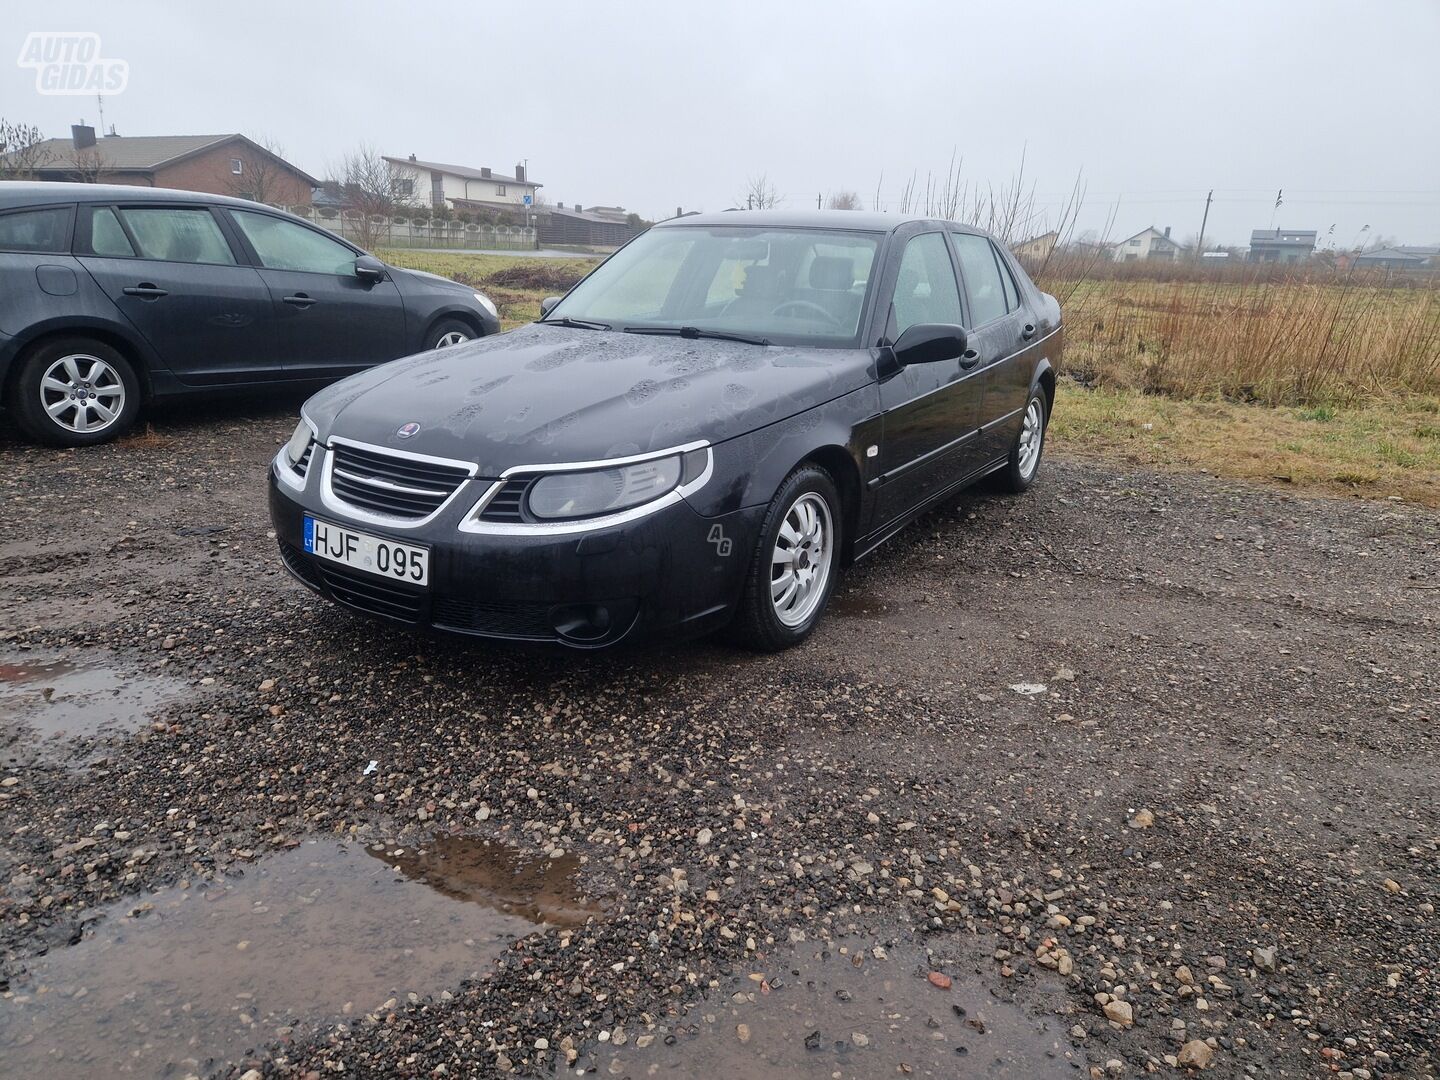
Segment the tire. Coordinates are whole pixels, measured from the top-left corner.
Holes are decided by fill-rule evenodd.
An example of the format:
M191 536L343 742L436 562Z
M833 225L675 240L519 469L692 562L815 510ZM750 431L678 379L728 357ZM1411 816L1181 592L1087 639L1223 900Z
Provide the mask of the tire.
M738 644L757 651L774 652L789 648L806 640L824 612L838 576L843 542L843 509L835 483L826 471L812 464L804 464L795 469L780 486L764 516L752 560L746 574L739 608L730 628L730 637ZM774 559L778 551L796 546L788 537L805 521L813 522L809 545L788 567ZM777 599L776 593L788 574L794 580L791 584L800 595Z
M429 329L425 340L424 349L431 350L465 343L480 336L471 325L457 319L443 319Z
M1002 491L1016 494L1024 492L1033 484L1039 473L1048 423L1048 403L1044 391L1038 387L1033 390L1026 407L1022 425L1005 466L996 475L996 486Z
M34 440L45 445L71 447L94 445L117 438L133 426L141 407L141 384L131 363L113 347L90 337L75 336L48 340L29 351L21 361L9 405L21 430Z

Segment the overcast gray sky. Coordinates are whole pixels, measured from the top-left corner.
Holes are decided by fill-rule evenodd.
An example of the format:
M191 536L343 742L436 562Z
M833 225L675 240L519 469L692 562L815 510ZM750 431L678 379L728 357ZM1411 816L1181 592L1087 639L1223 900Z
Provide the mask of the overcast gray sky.
M10 3L0 24L0 115L62 136L77 119L97 122L94 98L42 96L16 58L28 31L95 31L107 56L129 61L129 87L105 101L105 118L124 135L241 132L275 138L297 165L317 175L361 139L389 153L505 170L524 159L551 200L626 206L652 218L687 209L717 210L742 199L747 175L766 173L790 206L814 206L817 194L850 189L894 212L908 176L946 170L953 148L971 184L1006 184L1024 159L1040 207L1055 213L1078 173L1089 186L1080 228L1101 228L1113 210L1112 239L1154 224L1186 237L1198 231L1206 190L1216 189L1206 237L1240 245L1254 226L1314 227L1343 248L1378 234L1408 243L1440 243L1440 0L1088 0L992 0L988 2L569 2L478 5L286 4Z

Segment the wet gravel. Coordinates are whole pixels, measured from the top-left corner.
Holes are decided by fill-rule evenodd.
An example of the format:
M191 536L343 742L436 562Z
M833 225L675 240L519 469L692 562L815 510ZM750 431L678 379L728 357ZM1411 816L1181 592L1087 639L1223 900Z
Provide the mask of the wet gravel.
M45 953L76 947L156 890L229 877L311 838L411 850L456 835L502 843L534 860L567 859L600 915L521 936L479 977L388 1000L312 1032L257 1030L251 1052L217 1067L220 1076L457 1076L595 1070L601 1075L685 1075L685 1034L732 1005L737 981L782 967L799 946L903 942L906 975L937 989L965 976L1059 1032L1070 1047L1048 1061L1076 1075L1433 1076L1440 1065L1440 782L1435 735L1440 698L1440 516L1393 502L1308 500L1198 477L1122 472L1104 464L1050 459L1040 485L1021 499L972 494L917 524L849 574L820 632L801 650L758 658L711 642L590 657L412 637L321 604L280 572L263 505L264 466L293 426L293 408L256 408L246 418L209 413L163 418L149 441L62 453L0 441L0 665L54 657L187 688L133 731L79 737L73 761L25 752L24 732L7 731L0 794L0 1011L25 992ZM1001 1048L953 1075L1042 1075ZM874 1076L906 1073L900 1037L877 1043ZM820 1053L808 1074L831 1076L832 1057ZM699 1040L691 1074L710 1075Z

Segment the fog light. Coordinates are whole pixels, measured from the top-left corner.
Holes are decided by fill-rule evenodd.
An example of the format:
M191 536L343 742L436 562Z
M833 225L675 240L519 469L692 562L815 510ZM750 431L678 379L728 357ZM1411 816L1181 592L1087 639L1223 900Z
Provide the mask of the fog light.
M626 630L633 619L637 606L634 601L562 605L551 610L551 621L556 633L565 641L577 644L595 644L617 637Z

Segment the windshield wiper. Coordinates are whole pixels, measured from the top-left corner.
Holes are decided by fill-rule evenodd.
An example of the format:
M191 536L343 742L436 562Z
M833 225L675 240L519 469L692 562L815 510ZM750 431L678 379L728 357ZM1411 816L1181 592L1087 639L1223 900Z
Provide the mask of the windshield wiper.
M543 319L538 322L543 325L555 325L573 328L592 330L607 331L611 329L611 325L603 322L576 319L569 317L562 317L557 319Z
M640 327L627 327L624 332L636 334L663 335L673 335L691 339L706 338L734 341L757 345L768 346L773 344L766 338L690 326L668 327Z

